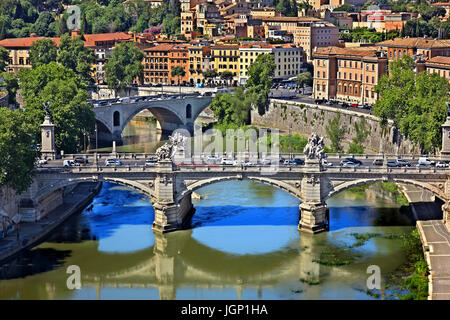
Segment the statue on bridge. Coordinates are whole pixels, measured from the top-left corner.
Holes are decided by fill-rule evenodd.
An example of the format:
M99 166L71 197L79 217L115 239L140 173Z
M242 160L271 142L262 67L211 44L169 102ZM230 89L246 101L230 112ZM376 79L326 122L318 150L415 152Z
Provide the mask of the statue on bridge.
M319 160L323 157L324 149L324 139L323 137L319 137L316 133L312 133L310 137L308 138L308 142L305 147L303 151L306 157L306 159L319 159Z
M178 152L180 151L184 151L185 146L188 140L188 138L180 133L181 132L175 132L173 135L169 136L169 142L167 142L156 150L156 154L158 161L165 160L172 160L173 156Z

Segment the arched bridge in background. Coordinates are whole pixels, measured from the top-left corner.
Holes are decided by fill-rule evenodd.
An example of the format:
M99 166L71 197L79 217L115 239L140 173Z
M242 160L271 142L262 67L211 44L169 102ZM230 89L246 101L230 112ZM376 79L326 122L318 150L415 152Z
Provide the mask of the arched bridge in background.
M186 129L192 133L194 126L194 122L202 111L212 102L212 96L174 96L170 99L168 98L152 97L131 97L118 103L112 103L100 106L95 106L94 109L97 121L112 135L112 140L121 140L121 136L122 132L128 123L139 113L144 110L148 110L156 117L158 128L169 132L181 128ZM141 100L135 101L137 98Z

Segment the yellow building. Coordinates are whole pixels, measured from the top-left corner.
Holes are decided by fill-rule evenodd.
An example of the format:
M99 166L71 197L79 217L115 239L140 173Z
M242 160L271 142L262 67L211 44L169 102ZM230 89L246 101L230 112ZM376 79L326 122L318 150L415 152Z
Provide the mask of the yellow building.
M209 46L194 45L189 47L189 73L190 77L189 79L191 84L200 84L204 83L204 76L203 74L206 70L206 57L209 56L211 49Z
M215 80L223 83L229 83L227 84L236 83L237 85L239 74L239 45L216 45L211 48L211 68L216 70L219 78ZM231 72L233 75L233 80L225 80L221 78L221 75L227 71Z

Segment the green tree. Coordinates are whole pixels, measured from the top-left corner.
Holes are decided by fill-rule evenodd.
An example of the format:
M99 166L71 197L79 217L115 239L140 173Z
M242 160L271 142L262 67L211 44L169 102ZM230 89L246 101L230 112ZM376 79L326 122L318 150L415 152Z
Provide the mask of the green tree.
M209 80L207 81L209 82L217 76L217 73L215 69L210 69L206 71L203 74L204 78Z
M275 70L274 56L270 54L263 54L258 56L256 60L252 63L248 69L249 78L246 83L246 89L247 87L246 95L249 99L253 109L256 107L260 115L264 114L268 105L270 88L272 87L272 80Z
M183 67L179 66L173 66L171 70L171 76L173 77L177 77L178 79L178 84L180 92L181 95L181 86L180 81L181 83L181 77L183 77L187 74L186 73Z
M55 21L53 17L50 12L45 11L40 13L38 18L34 24L32 29L34 33L35 33L39 36L47 36L47 37L56 35L55 34Z
M0 72L4 72L9 59L9 52L4 47L0 47Z
M30 50L30 54L29 58L32 64L33 69L40 66L40 65L45 64L56 61L57 55L57 48L53 40L48 38L43 38L45 39L40 39L36 41L31 45Z
M38 144L40 137L40 124L44 121L45 112L43 107L43 103L50 102L50 109L53 123L55 124L55 143L57 150L64 150L65 153L75 153L81 150L81 143L85 130L89 135L93 132L95 124L95 115L90 104L87 103L89 96L83 83L75 72L55 62L53 62L31 69L24 69L19 72L20 85L25 104L25 115L28 121L32 126L34 136Z
M342 114L338 113L333 120L329 120L328 123L325 128L328 137L331 142L331 147L330 145L331 152L336 153L341 153L344 151L342 146L341 143L343 139L346 132L345 128L341 125L341 115Z
M238 126L241 126L247 123L249 118L250 104L247 100L245 96L245 91L243 87L238 87L234 92L234 94L228 93L223 94L219 93L215 96L210 106L210 107L218 121L219 124L234 124Z
M32 182L34 168L34 164L39 154L33 146L33 140L30 134L31 128L23 112L18 110L12 111L7 108L0 108L0 185L5 185L11 187L19 194L28 189Z
M411 57L405 56L400 59L389 63L390 75L383 75L375 89L380 96L374 106L374 114L381 118L382 125L385 125L389 118L393 120L395 125L406 138L420 146L422 152L433 152L441 146L441 126L444 122L446 118L446 107L445 102L449 101L449 93L450 87L446 79L441 77L435 73L420 72L416 77L414 70L414 62Z
M16 102L16 95L17 91L19 88L19 83L16 74L12 73L3 73L3 77L5 81L7 90L8 91L9 99L8 103L11 104L15 104Z
M341 6L334 9L333 8L333 12L343 11L344 12L353 12L355 11L355 7L353 5L346 3Z
M60 37L60 41L58 55L56 61L66 67L74 71L81 76L82 79L87 83L92 80L91 75L91 65L95 62L95 58L94 54L92 50L84 46L84 44L80 37L76 37L74 38L66 34Z
M363 154L364 152L364 142L370 133L370 132L367 128L367 123L365 119L361 118L360 122L356 122L354 123L355 135L354 139L352 141L349 146L348 153L355 154Z
M127 86L131 85L136 78L142 78L143 67L142 62L144 55L134 43L126 42L119 45L114 48L105 68L106 80L109 88L116 90L123 89Z
M304 72L297 75L296 80L296 84L302 87L303 92L304 94L304 89L305 85L312 86L313 82L313 79L311 73L307 72Z
M221 79L227 82L228 85L230 85L230 83L232 80L234 76L234 74L232 72L228 71L224 71L220 76Z

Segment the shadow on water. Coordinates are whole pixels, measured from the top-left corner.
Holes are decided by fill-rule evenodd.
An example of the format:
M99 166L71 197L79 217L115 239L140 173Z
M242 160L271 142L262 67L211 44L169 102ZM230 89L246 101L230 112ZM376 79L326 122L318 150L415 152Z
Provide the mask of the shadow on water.
M28 276L50 271L58 268L64 264L65 259L71 255L71 250L57 250L50 248L34 248L36 249L26 250L21 253L15 258L6 262L0 266L0 280L5 280L19 278L24 278Z

